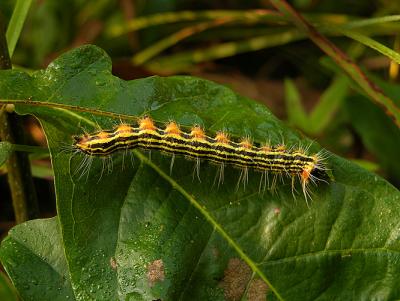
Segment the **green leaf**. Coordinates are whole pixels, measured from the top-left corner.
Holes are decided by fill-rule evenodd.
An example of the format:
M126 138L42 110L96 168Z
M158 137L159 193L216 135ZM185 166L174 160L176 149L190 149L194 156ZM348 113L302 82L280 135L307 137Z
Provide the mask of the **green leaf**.
M312 188L313 200L309 209L300 193L293 198L289 181L279 183L275 192L259 193L259 174L250 170L247 188L235 188L240 171L226 167L224 185L213 185L217 167L204 162L201 168L201 183L193 178L193 162L176 157L173 172L169 175L170 159L156 152L149 156L133 150L133 167L129 157L120 154L113 157L112 171L103 170L106 161L95 159L86 173L78 170L83 158L61 151L73 141L71 136L101 128L108 128L119 122L118 114L137 116L147 113L161 123L173 118L185 128L196 123L203 125L211 135L224 127L234 137L250 135L255 141L277 143L283 139L288 146L309 145L311 140L301 137L278 120L262 105L236 94L226 87L204 80L187 76L153 77L130 81L124 81L111 75L111 60L103 51L93 46L84 46L61 56L45 70L36 72L31 76L17 70L0 72L0 93L4 99L17 103L17 112L37 115L45 129L54 167L58 214L71 283L76 300L121 300L218 300L247 298L253 290L254 283L265 285L260 292L288 300L343 299L400 299L400 259L399 253L400 193L384 180L335 155L328 157L327 163L335 179ZM14 280L14 268L9 267L8 272ZM316 152L320 149L314 144L309 151Z
M0 299L2 300L13 301L17 301L18 299L15 290L7 277L1 270L0 273Z
M9 275L23 300L74 300L63 249L62 240L57 218L29 221L15 227L11 230L6 238L2 241L0 251L0 259L5 269Z
M379 165L374 162L369 161L361 159L351 159L352 162L357 164L363 168L373 172L375 172L379 170Z

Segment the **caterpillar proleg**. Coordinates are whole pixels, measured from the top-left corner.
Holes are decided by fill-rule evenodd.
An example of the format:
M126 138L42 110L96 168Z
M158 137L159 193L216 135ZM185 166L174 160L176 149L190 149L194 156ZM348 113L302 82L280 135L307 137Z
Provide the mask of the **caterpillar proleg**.
M326 169L322 155L318 154L306 154L306 150L299 147L288 149L283 144L272 146L267 144L259 145L253 144L250 138L244 138L236 142L231 140L226 132L221 131L216 133L215 137L207 136L204 130L198 125L193 126L189 132L182 131L175 121L168 122L164 128L157 127L153 120L149 116L140 118L137 126L130 124L123 123L110 130L99 131L92 134L85 134L74 137L73 147L75 151L85 154L90 160L94 157L107 157L118 151L125 151L133 149L156 150L172 155L173 160L177 154L196 161L197 167L202 159L219 165L219 183L223 177L224 165L232 165L242 170L240 178L246 183L249 169L262 172L261 181L266 181L270 173L274 175L273 182L276 182L276 176L287 176L292 178L292 189L294 189L295 178L299 178L303 193L306 199L309 198L308 183L315 183L321 179L317 176Z

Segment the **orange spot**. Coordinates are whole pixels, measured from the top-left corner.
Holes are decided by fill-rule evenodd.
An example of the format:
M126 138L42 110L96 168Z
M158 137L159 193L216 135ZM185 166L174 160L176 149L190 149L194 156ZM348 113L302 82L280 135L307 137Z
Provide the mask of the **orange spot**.
M271 152L271 146L269 145L263 145L262 144L261 149L263 152L267 153Z
M250 139L248 138L243 138L240 143L241 147L248 149L251 149L252 147L252 143Z
M109 133L105 132L101 131L103 132L99 132L96 136L100 139L104 139L109 137Z
M130 125L126 124L122 124L118 126L117 129L118 132L128 132L132 130L132 127Z
M151 130L155 131L156 129L156 127L153 121L150 117L146 116L140 119L139 120L139 129L142 130Z
M191 130L190 135L195 138L203 139L205 138L205 134L202 128L201 127L196 125L197 126L194 126Z
M228 144L229 142L229 137L227 133L220 131L221 132L217 132L215 139L216 139L218 143Z
M170 122L166 125L165 132L170 135L175 135L180 136L181 132L179 127L177 123L173 122Z

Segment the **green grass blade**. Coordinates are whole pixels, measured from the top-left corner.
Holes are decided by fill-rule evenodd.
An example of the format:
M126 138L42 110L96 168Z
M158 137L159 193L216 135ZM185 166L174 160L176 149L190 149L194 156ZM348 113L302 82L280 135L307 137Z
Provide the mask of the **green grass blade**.
M308 132L307 116L301 101L301 97L299 92L293 81L289 79L285 79L284 85L285 91L285 99L286 109L288 116L288 120L290 124L294 126L304 130Z
M392 15L388 16L372 18L371 18L360 20L350 22L344 26L347 28L359 28L368 26L372 26L380 24L395 22L399 22L400 20L400 15Z
M115 24L109 27L106 31L106 36L111 38L120 36L129 32L134 31L153 26L181 22L196 21L207 20L224 19L226 18L240 20L246 19L247 20L265 20L271 21L282 20L282 17L276 12L269 10L259 10L238 11L230 10L208 10L196 12L194 11L169 12L140 17L129 21L125 24Z
M347 77L343 76L337 76L334 80L328 89L321 96L319 101L310 115L310 121L311 127L309 133L316 135L322 132L325 128L332 120L333 117L337 110L341 105L347 95L349 86Z
M184 39L196 34L202 32L211 28L220 26L230 21L230 19L223 20L216 20L208 22L200 23L190 27L186 27L163 39L150 46L136 54L132 59L133 63L136 65L140 65L146 62L160 53L164 50L176 44Z
M193 64L210 60L232 56L237 54L251 51L255 51L284 44L304 38L304 35L294 28L290 30L286 30L279 33L252 38L241 41L224 43L204 49L198 49L191 51L183 52L176 54L159 58L152 60L146 64L146 67L151 70L166 70L172 72L176 72L184 70Z
M16 44L18 40L24 24L27 15L32 2L32 0L17 0L15 7L8 26L6 33L6 37L8 45L8 49L10 57L12 57Z
M334 29L346 36L367 46L379 52L397 63L400 64L400 54L397 52L384 45L373 39L363 34L354 31L341 28L336 28Z

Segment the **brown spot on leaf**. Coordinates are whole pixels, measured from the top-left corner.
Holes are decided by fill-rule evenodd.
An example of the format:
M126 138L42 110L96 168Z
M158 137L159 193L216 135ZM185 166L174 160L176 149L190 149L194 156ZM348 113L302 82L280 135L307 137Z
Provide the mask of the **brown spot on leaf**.
M219 286L223 288L224 292L225 299L231 301L240 300L243 294L250 279L252 272L249 266L243 261L237 258L231 258L228 263L228 265L224 272L224 277L221 282Z
M220 250L219 252L218 248L214 247L213 249L212 247L212 254L214 258L218 258L220 255Z
M115 258L113 257L111 257L110 260L110 265L113 270L116 270L117 268L117 263Z
M162 260L160 259L158 259L149 264L147 268L148 272L147 271L147 276L150 286L152 286L157 282L164 281L165 277L164 270L164 265Z
M268 287L266 283L260 279L253 279L250 284L247 293L247 300L250 301L264 301L266 300L266 296L268 289Z

